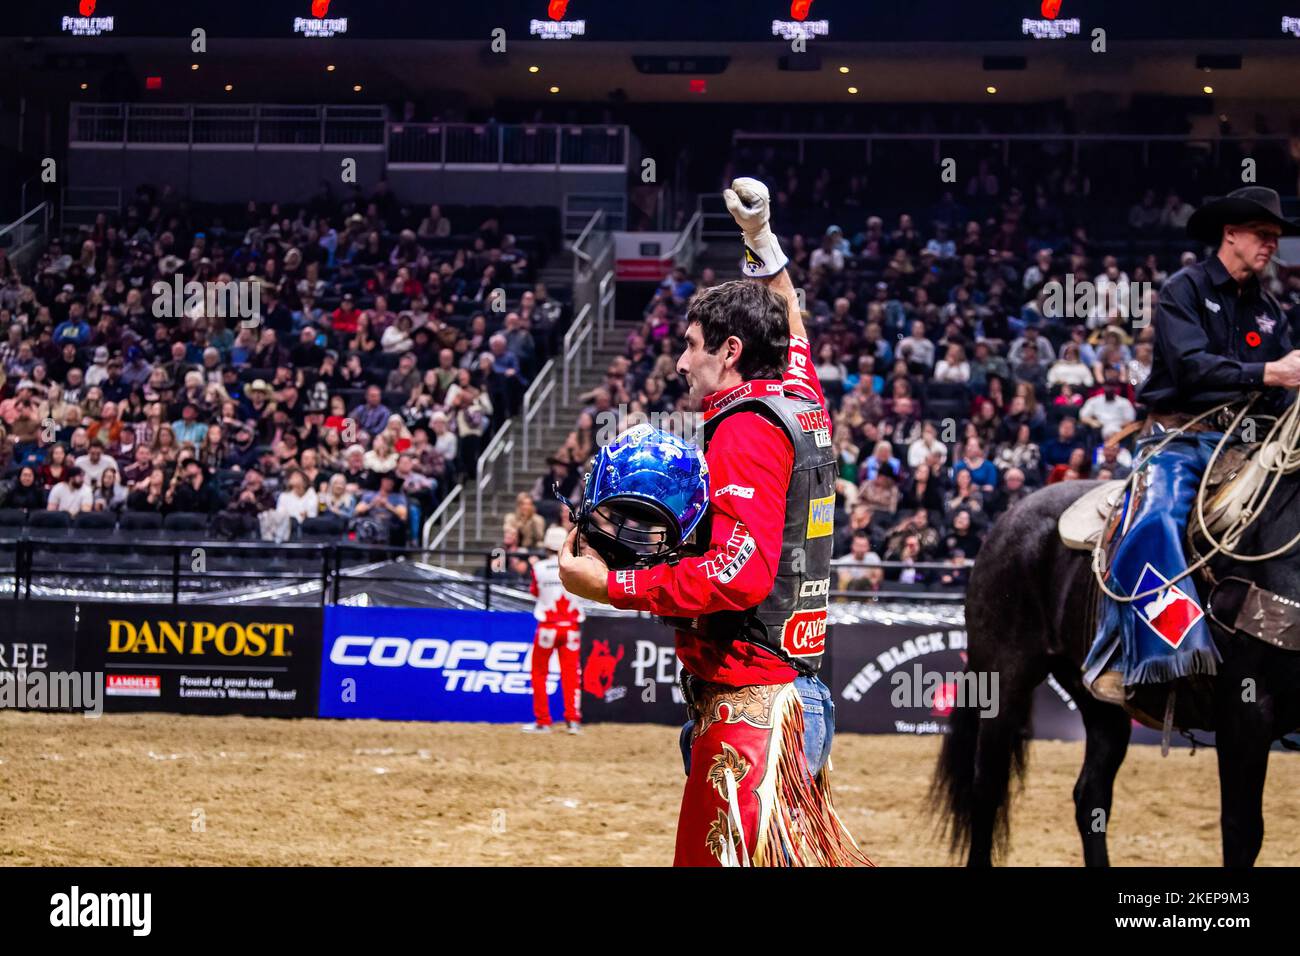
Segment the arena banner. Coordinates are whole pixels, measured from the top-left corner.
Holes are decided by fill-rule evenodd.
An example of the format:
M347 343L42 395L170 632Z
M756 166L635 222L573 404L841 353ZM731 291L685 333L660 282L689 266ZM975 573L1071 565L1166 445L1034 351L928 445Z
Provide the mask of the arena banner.
M140 711L297 717L316 715L321 647L321 608L276 606L232 606L83 603L76 606L78 617L76 639L78 668L105 672L105 709L110 712Z
M76 668L76 605L71 602L18 601L0 600L0 672L16 672L34 670L69 672Z
M522 722L532 721L531 658L536 621L529 613L444 609L329 606L324 614L324 638L319 695L320 717L439 721ZM563 720L558 654L552 654L547 681L553 719Z
M947 732L948 717L955 706L972 707L992 716L997 710L996 675L965 675L966 630L949 626L928 627L911 625L854 624L831 627L830 650L834 677L827 680L835 699L837 730L867 733L931 734ZM1036 689L1033 708L1033 733L1035 738L1071 740L1083 738L1083 724L1068 694L1052 680Z
M583 625L582 658L582 702L584 721L599 722L680 724L685 721L685 704L677 682L680 666L676 655L673 630L657 620L629 614L625 616L590 616Z
M612 233L614 242L616 278L620 281L638 281L659 282L672 271L672 260L665 257L679 237L675 232L624 232L616 231Z
M76 624L75 603L5 600L0 603L0 708L29 709L77 709L95 711L102 698L102 685L94 685L93 676L79 674L76 662ZM77 702L74 706L64 695L54 692L56 688L68 688L68 680L75 680L77 687Z

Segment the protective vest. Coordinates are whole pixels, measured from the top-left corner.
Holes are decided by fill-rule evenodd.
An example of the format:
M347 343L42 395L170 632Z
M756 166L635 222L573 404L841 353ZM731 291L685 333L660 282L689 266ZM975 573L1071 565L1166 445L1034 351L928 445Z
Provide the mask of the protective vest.
M818 402L782 394L761 394L745 398L719 411L703 425L702 446L706 452L716 428L728 417L743 412L756 412L783 430L793 447L794 463L784 506L785 521L778 569L771 592L759 605L744 611L717 612L692 619L667 619L672 625L718 640L745 640L770 649L805 674L816 674L824 656L834 527L836 460L831 448L829 415ZM696 531L696 541L710 542L712 512L707 512Z

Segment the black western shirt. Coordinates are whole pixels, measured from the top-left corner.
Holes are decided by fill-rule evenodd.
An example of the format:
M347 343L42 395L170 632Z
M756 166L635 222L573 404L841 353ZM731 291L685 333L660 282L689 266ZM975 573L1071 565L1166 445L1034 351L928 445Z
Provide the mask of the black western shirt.
M1264 364L1284 357L1293 347L1287 320L1277 300L1262 288L1257 277L1252 276L1239 285L1216 255L1182 269L1166 281L1161 290L1153 319L1155 326L1155 343L1151 374L1138 391L1138 399L1154 412L1199 412L1227 401L1244 399L1254 392L1265 392L1255 407L1259 412L1276 413L1286 404L1286 389L1264 386Z

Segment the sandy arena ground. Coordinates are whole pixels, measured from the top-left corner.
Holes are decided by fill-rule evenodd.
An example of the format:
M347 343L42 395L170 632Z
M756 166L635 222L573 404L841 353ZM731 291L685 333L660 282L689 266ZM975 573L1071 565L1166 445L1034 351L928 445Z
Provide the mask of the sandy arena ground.
M523 736L515 725L444 724L121 715L92 720L77 716L0 712L0 865L88 865L356 865L664 865L670 863L682 777L674 729L658 726L594 725L580 735ZM1134 747L1121 771L1110 837L1115 864L1219 865L1217 768L1213 751L1178 751L1163 760L1155 747ZM836 739L834 784L839 811L863 847L881 865L931 865L951 862L933 833L925 796L940 739L841 734ZM1076 865L1081 861L1069 797L1081 760L1082 744L1046 742L1032 745L1027 786L1015 806L1011 865ZM1274 754L1265 799L1267 827L1261 865L1300 865L1300 757Z

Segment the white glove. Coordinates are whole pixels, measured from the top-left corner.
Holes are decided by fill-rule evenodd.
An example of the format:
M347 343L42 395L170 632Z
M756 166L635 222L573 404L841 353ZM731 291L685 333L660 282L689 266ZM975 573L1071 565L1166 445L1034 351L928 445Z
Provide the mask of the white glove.
M756 179L742 177L734 180L730 189L724 190L723 195L728 209L742 231L744 241L743 272L749 278L762 278L777 275L789 262L769 226L770 208L770 196L768 188Z

